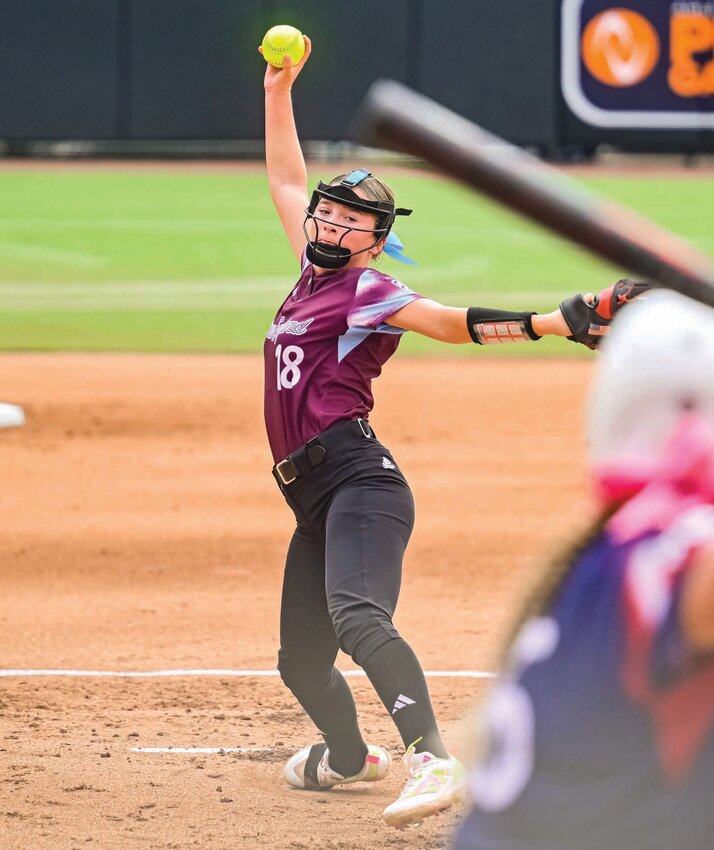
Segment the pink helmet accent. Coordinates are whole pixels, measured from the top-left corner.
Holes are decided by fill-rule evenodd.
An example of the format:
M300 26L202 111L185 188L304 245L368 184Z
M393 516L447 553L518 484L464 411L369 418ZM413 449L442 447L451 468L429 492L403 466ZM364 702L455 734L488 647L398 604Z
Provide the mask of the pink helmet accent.
M590 401L588 432L593 477L597 495L604 504L631 499L638 494L637 503L620 510L619 524L628 534L663 526L687 506L714 501L714 309L669 291L656 291L634 302L613 322L613 331L603 347Z

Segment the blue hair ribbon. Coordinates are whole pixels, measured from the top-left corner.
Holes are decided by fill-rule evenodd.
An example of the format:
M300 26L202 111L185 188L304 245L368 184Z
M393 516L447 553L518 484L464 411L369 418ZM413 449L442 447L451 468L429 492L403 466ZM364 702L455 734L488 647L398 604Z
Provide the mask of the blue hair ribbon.
M393 259L403 263L414 265L419 265L416 261L403 254L404 247L400 239L394 232L390 232L387 237L383 250L383 252Z

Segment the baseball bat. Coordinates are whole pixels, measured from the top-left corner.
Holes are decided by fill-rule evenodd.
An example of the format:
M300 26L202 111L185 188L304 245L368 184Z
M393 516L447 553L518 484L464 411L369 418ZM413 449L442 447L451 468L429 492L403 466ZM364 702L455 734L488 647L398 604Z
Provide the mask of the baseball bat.
M450 176L631 273L656 285L669 288L714 307L714 267L710 258L670 232L622 206L600 197L527 152L485 131L467 119L395 81L381 79L372 85L351 124L350 133L355 140L371 146L395 149L423 159Z

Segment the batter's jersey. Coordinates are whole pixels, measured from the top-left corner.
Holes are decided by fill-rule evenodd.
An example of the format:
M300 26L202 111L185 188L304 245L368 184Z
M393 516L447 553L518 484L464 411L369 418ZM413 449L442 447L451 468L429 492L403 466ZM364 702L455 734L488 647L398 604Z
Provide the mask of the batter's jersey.
M372 268L349 268L315 274L313 266L303 258L302 272L298 283L279 309L267 334L264 346L265 379L264 412L269 443L276 462L336 422L347 419L367 418L373 406L371 383L381 373L382 365L394 354L404 330L385 324L388 317L421 296L390 276Z
M714 543L714 507L704 506L682 515L665 533L645 535L626 544L616 544L605 532L577 560L548 615L527 621L514 642L509 673L500 678L486 707L484 756L470 778L474 804L456 834L454 846L460 850L702 850L714 842L714 656L696 657L685 647L678 618L678 600L694 547Z

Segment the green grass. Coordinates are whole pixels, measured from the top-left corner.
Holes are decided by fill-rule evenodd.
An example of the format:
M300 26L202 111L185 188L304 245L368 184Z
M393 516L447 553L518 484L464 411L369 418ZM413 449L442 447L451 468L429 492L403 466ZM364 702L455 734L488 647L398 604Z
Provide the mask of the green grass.
M0 171L0 350L94 350L258 352L276 308L296 278L296 266L268 197L265 177L261 174L85 170L69 168L65 171ZM460 307L475 304L547 311L572 292L600 289L623 274L459 187L427 177L381 174L395 187L400 202L415 208L414 216L399 221L398 230L409 254L420 262L418 270L385 259L380 267L431 298ZM714 256L714 241L705 216L714 188L714 180L635 177L618 179L594 177L586 181L591 188L634 209L687 238L704 251ZM544 340L536 346L505 346L478 354L589 354L584 349L556 340ZM472 346L450 347L408 333L402 346L406 353L475 354ZM332 176L329 166L313 178Z

